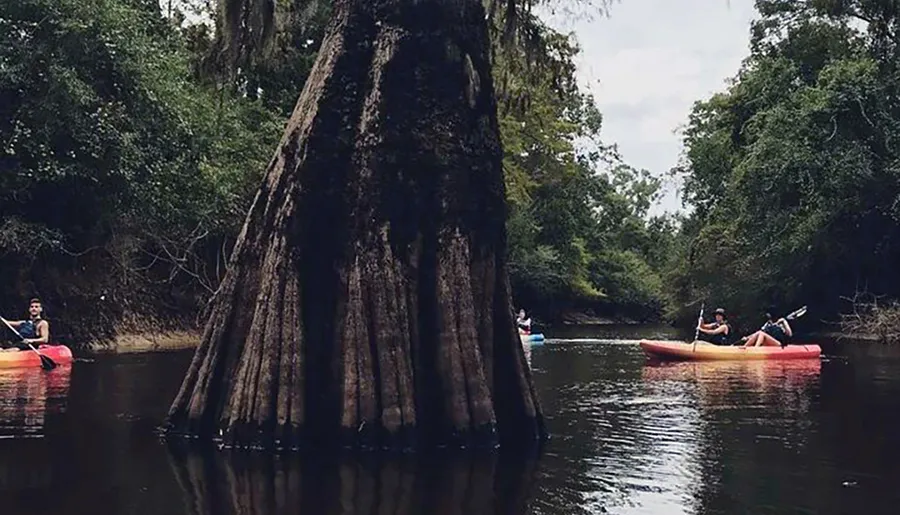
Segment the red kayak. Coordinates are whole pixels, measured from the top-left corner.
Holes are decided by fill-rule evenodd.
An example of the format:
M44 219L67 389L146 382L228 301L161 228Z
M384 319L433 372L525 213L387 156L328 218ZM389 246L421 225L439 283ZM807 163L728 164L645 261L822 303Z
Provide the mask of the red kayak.
M730 346L718 346L705 342L690 343L671 341L640 340L640 347L650 356L658 359L667 360L704 361L725 360L775 360L820 358L821 350L820 345L789 345L785 347L764 346L758 347Z
M0 351L0 368L41 367L41 359L32 349L27 350L9 351ZM73 360L73 356L71 350L67 347L63 345L42 345L36 348L39 353L51 359L58 365L70 364Z

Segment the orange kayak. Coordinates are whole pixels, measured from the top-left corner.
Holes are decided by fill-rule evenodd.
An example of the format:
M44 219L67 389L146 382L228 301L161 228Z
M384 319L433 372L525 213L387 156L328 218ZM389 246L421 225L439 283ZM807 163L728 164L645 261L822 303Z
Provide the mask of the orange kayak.
M41 361L39 356L29 348L28 350L8 351L0 351L0 368L41 367ZM71 350L67 347L63 345L42 345L36 348L41 353L54 361L58 365L70 364L73 360L73 356Z
M708 361L721 360L774 360L818 358L821 354L821 349L819 345L789 345L785 347L755 347L733 346L718 346L703 342L697 342L696 346L692 343L665 341L641 340L640 347L651 357L664 360Z

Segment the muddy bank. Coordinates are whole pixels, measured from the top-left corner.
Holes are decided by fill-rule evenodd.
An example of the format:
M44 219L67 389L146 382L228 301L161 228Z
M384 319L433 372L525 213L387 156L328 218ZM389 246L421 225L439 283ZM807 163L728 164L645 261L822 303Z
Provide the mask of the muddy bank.
M623 316L610 316L598 315L591 312L575 311L568 311L561 314L559 318L559 322L564 325L637 325L643 323L636 320Z
M84 345L80 348L87 351L96 352L126 353L179 350L195 348L199 343L201 335L199 331L189 330L180 330L178 331L127 333L118 335L112 339L99 342L91 342Z

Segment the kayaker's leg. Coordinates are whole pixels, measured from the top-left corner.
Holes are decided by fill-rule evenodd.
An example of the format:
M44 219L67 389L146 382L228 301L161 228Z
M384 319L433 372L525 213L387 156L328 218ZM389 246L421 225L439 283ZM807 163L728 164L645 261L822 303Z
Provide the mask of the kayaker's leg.
M743 345L746 347L751 347L755 346L761 332L762 331L757 331L748 337L745 344Z
M760 331L761 335L757 341L757 346L764 346L781 347L781 343L776 339L768 334Z

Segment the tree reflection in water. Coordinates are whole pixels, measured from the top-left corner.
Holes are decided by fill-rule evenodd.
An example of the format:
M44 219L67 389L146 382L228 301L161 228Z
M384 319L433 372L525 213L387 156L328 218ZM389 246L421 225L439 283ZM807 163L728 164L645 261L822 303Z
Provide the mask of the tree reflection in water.
M285 455L201 448L180 442L170 442L168 446L170 461L186 503L186 513L193 515L268 515L281 513L327 515L399 515L424 513L440 515L513 514L530 513L529 502L532 492L537 460L534 455L512 457L451 452L421 455L348 454L338 457Z

